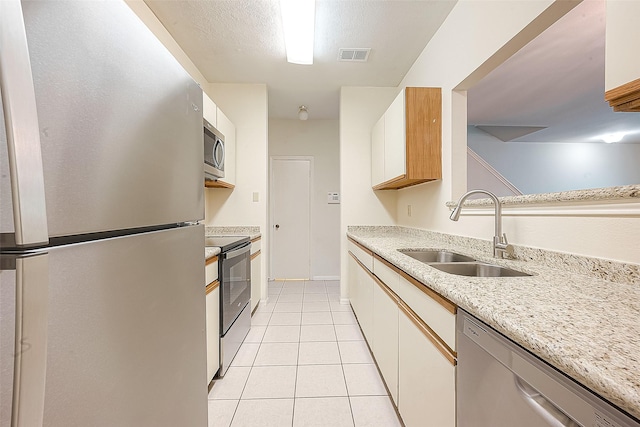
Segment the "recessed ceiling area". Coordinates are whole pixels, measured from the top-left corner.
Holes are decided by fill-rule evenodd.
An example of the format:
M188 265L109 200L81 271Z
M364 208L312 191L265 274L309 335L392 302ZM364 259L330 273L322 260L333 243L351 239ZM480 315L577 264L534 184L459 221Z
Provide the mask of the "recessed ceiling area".
M513 142L602 142L602 136L611 134L626 133L622 143L640 143L640 113L615 113L604 99L605 87L605 2L601 0L584 1L468 91L468 125L488 127L545 127L540 130L509 140Z
M268 86L269 118L297 119L299 105L307 105L310 119L337 119L339 115L339 91L341 86L372 86L391 87L398 86L408 70L455 5L456 0L362 1L316 0L314 65L299 65L287 63L278 0L186 0L182 1L144 0L210 83L264 83ZM367 61L338 61L338 49L354 46L371 48Z

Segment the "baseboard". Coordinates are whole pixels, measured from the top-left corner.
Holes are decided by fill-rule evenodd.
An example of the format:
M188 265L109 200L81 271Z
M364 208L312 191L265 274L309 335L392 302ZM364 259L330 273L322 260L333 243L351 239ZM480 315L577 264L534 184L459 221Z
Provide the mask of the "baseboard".
M327 281L336 281L340 280L340 276L313 276L311 280L318 281L322 280Z
M340 301L340 303L346 305L350 304L350 300L347 298L341 298Z

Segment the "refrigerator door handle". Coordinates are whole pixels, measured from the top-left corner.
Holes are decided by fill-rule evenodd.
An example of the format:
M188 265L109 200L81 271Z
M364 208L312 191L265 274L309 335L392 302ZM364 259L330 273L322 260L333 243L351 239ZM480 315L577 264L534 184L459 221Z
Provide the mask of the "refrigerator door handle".
M11 427L41 426L43 422L47 353L48 291L49 272L48 263L48 253L15 259L16 280L15 299L15 330L13 392Z
M19 0L1 0L0 5L0 84L6 129L15 233L15 246L20 247L30 247L48 244L48 235L43 168L35 93L21 4Z

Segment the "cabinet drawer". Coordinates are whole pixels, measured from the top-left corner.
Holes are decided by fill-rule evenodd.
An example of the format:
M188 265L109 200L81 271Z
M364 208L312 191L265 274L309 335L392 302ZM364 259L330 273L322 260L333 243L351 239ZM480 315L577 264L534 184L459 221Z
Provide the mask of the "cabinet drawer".
M439 300L437 300L421 290L424 286L408 276L403 274L399 274L398 287L397 294L439 337L448 345L451 350L455 351L455 334L456 306L452 303L434 293Z
M383 261L376 257L374 257L373 265L374 269L373 271L376 276L387 286L394 292L399 295L398 291L399 283L399 274L387 265Z
M209 284L218 279L218 258L219 257L215 256L206 260L205 267L205 286Z
M356 257L369 271L373 271L373 254L369 251L361 247L354 242L349 240L348 245L349 251L353 253Z

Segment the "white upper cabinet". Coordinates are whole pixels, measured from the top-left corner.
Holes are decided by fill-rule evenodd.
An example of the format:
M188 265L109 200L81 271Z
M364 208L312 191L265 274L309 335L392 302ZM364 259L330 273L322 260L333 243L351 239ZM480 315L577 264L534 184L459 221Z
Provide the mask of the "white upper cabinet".
M385 145L384 147L385 135L385 118L383 115L372 129L371 143L372 145L372 174L371 178L373 183L383 182L385 179L385 163L384 165L385 158L384 153Z
M442 178L441 155L441 88L408 87L402 90L372 130L372 186L375 190L398 189L429 181L438 180Z
M220 108L217 108L217 125L215 126L224 136L225 155L224 170L224 178L219 180L234 186L235 186L236 179L236 126L231 122Z
M405 174L406 158L406 151L405 147L406 143L405 114L405 98L403 90L396 98L388 109L383 117L385 122L384 141L384 180L382 182L390 180Z
M217 127L217 107L215 103L211 100L207 94L203 92L203 118L209 122L212 126Z

